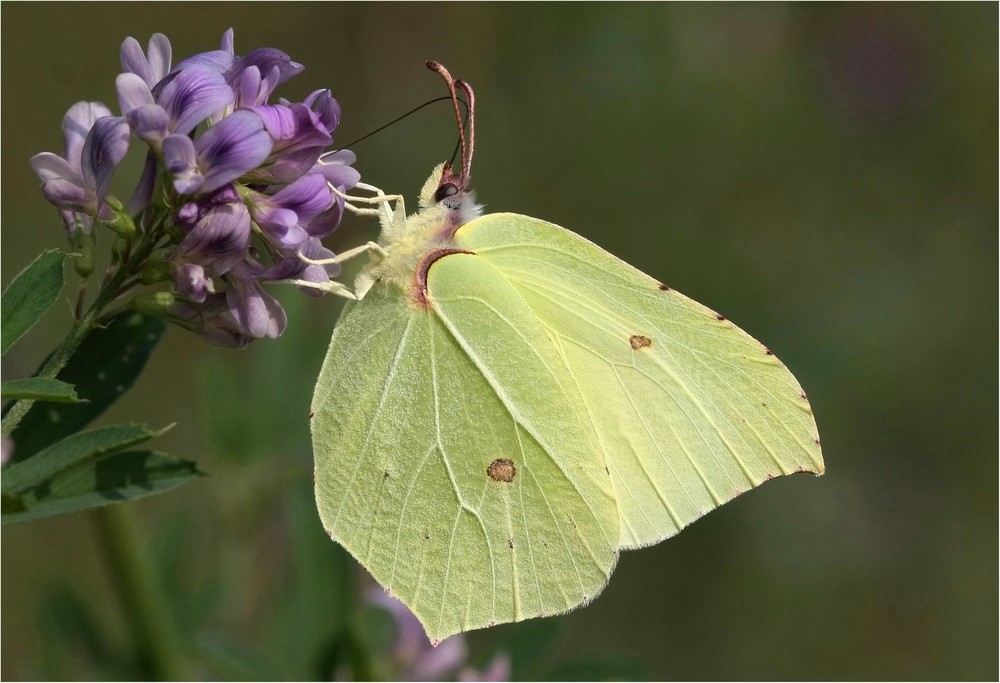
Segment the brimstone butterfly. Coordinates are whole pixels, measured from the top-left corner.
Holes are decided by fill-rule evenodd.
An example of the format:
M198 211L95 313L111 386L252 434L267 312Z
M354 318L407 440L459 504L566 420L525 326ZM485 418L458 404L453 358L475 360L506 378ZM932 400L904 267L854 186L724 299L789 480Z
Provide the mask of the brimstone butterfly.
M312 426L317 504L325 529L417 616L434 642L461 631L565 612L590 601L605 587L621 551L650 545L671 536L702 515L770 478L795 472L825 471L812 410L796 380L768 349L717 313L687 298L572 232L535 218L510 213L482 215L467 187L473 147L472 90L435 63L428 63L446 79L458 114L457 89L464 92L471 106L467 137L459 115L463 165L457 175L448 163L437 167L422 189L419 212L407 218L399 197L372 196L383 231L357 284L357 301L348 304L335 330L314 394Z

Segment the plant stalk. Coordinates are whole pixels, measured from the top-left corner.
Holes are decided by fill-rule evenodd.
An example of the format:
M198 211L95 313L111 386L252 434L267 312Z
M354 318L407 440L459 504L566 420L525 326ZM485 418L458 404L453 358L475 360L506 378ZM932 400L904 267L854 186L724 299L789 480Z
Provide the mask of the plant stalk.
M138 531L129 507L123 504L115 504L98 508L96 517L113 581L126 616L139 658L153 680L184 680L182 665L177 657L177 640L171 613L156 582L156 576L143 554Z

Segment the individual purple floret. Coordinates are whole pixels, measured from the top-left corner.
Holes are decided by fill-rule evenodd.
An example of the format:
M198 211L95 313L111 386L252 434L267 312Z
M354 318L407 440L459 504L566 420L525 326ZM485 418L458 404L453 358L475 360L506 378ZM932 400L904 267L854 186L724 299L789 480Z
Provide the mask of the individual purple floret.
M209 294L203 302L192 302L176 299L166 292L160 292L137 296L133 304L136 310L151 315L162 317L193 332L204 339L219 346L234 348L242 348L254 339L236 321L231 312L224 293Z
M255 278L256 272L249 266L238 264L226 279L227 283L226 296L230 311L242 331L254 338L265 337L276 338L283 332L287 322L286 314L278 301L264 290L263 286Z
M184 235L170 259L176 263L195 263L201 265L212 276L224 275L237 264L245 261L251 241L251 221L249 211L232 186L227 186L210 196L183 205L174 216L174 221Z
M284 310L265 288L268 283L284 280L310 292L347 290L330 280L339 274L339 265L322 242L339 225L344 209L343 193L359 183L352 153L342 150L320 161L340 121L342 111L328 89L314 90L302 102L270 101L276 89L305 68L275 48L257 48L242 56L235 54L232 28L223 35L219 49L193 55L174 64L170 41L159 32L151 37L145 52L137 40L127 37L120 47L121 72L115 82L121 117L99 103L80 102L72 107L64 119L65 154L39 153L30 161L42 182L43 195L60 209L71 235L87 235L89 242L75 238L74 248L93 252L95 222L110 227L128 243L116 248L116 255L142 254L146 261L128 264L134 278L129 285L162 283L168 290L137 295L134 307L166 318L219 345L243 346L254 338L279 336L287 324ZM132 134L146 144L146 162L127 207L109 193L111 175L124 157Z
M333 221L328 214L337 204L328 186L326 178L320 173L309 173L271 195L256 192L251 195L251 214L254 220L261 228L265 237L277 248L285 250L296 250L311 237L323 237L330 233L339 221L339 208L333 212Z
M260 116L268 133L274 142L268 161L250 175L255 181L269 183L290 183L310 170L317 162L324 149L332 143L332 136L321 115L301 102L288 105L265 105L253 107L252 111Z
M211 192L250 172L268 157L272 146L272 140L264 130L262 120L251 111L237 111L206 131L193 142L187 135L175 134L167 136L163 141L163 156L167 172L173 177L173 185L178 194L189 195Z
M129 145L129 129L123 118L110 116L110 111L100 103L79 102L69 110L63 122L66 149L64 157L45 152L33 156L30 163L42 182L42 191L47 200L61 209L68 229L72 232L78 228L88 232L91 228L93 218L112 222L115 213L104 203L113 172L125 156Z
M121 110L138 137L155 149L161 145L165 137L172 133L188 136L197 125L223 110L233 102L235 96L232 89L218 72L203 66L196 65L171 75L152 88L138 75L131 73L122 73L116 80L116 89Z
M208 295L215 292L212 281L206 274L204 267L194 263L180 263L174 268L175 290L183 298L195 303L204 303Z
M172 52L171 44L165 35L156 32L150 39L148 45L148 51L144 54L137 40L131 37L126 38L120 49L120 60L124 72L134 74L140 77L147 85L150 90L170 72Z

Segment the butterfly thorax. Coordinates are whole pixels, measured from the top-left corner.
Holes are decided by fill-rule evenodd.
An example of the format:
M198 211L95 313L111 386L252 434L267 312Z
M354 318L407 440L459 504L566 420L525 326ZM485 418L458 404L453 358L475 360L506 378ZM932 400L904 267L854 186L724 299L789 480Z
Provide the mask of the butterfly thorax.
M482 207L476 204L474 193L463 190L441 197L442 174L447 170L443 164L435 168L421 190L418 211L406 217L400 207L382 217L379 244L385 255L374 259L359 275L356 284L357 295L362 296L376 281L382 281L397 287L413 299L418 299L421 264L427 255L443 249L455 249L454 236L459 227L480 215Z

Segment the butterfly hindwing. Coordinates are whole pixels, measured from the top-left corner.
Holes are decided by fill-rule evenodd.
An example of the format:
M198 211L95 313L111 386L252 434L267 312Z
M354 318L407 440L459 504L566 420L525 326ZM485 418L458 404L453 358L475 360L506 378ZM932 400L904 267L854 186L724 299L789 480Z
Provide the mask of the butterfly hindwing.
M606 583L618 555L618 514L609 478L562 384L550 374L562 363L541 325L498 272L479 258L458 254L441 259L429 272L429 307L417 306L397 288L378 282L338 323L316 390L313 421L317 500L326 530L356 557L388 591L411 609L434 641L464 630L566 611L594 597Z

